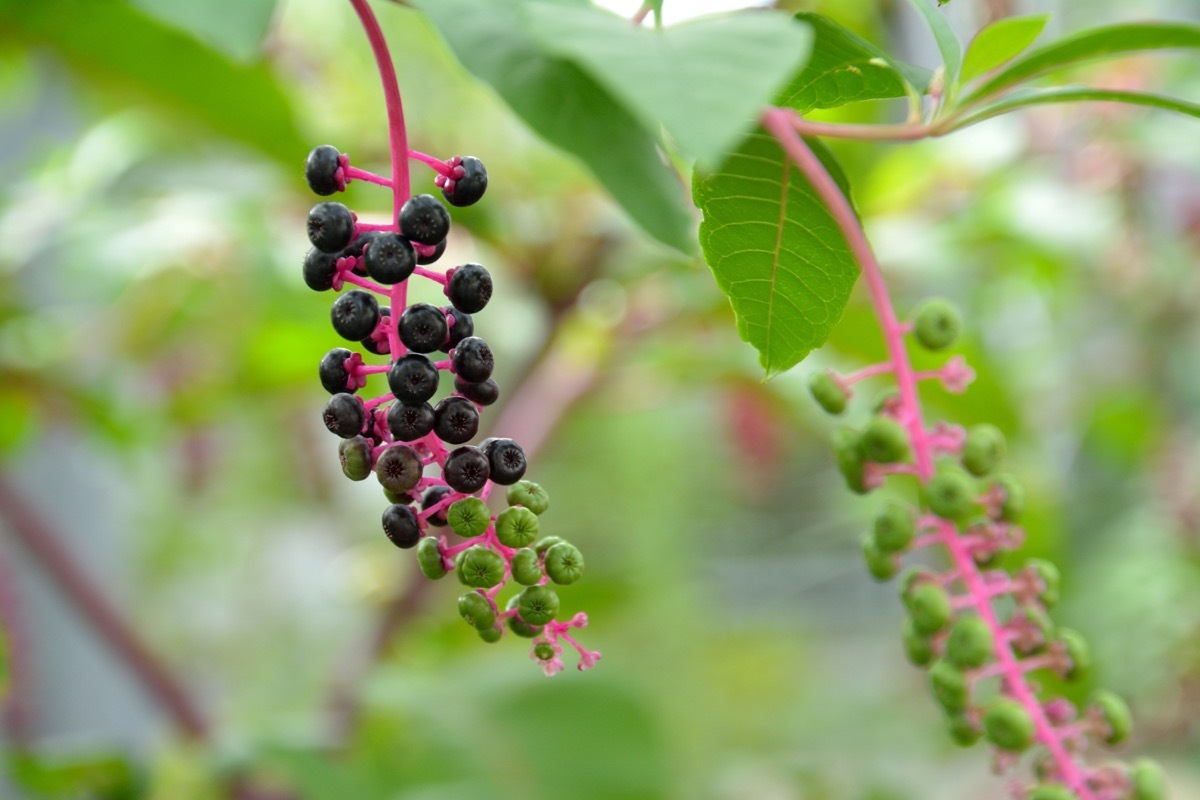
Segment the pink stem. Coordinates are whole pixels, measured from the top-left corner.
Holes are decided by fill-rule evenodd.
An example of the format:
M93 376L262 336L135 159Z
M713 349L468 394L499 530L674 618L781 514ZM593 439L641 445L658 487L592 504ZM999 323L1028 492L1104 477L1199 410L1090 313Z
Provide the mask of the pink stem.
M388 188L392 188L392 181L385 177L351 166L344 168L345 177L352 179L357 179L362 180L383 186Z
M362 277L351 272L348 272L341 276L343 281L377 293L387 295L390 291L388 287L372 282Z
M861 381L882 374L890 373L893 369L892 363L890 362L882 362L866 367L845 375L839 376L838 381L845 386L848 386Z
M414 268L413 274L430 279L444 286L446 285L448 281L444 274L418 266Z
M409 148L408 153L408 158L422 161L440 174L449 177L453 177L453 168L448 165L443 161L435 157Z

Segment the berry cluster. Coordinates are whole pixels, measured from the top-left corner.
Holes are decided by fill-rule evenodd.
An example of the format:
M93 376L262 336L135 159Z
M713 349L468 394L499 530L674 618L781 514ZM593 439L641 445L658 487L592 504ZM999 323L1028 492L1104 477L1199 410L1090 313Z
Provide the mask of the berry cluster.
M339 346L322 357L318 371L322 386L332 395L322 412L325 426L340 438L339 455L344 475L356 481L375 475L389 504L382 513L383 534L400 549L415 548L424 575L435 580L452 570L469 590L458 599L459 612L485 642L499 641L505 628L535 641L531 654L549 676L562 669L560 639L580 652L579 669L589 669L601 655L580 647L568 631L587 625L585 613L558 623L559 598L549 583L569 584L581 577L585 563L579 549L555 537L538 538L540 516L549 506L548 494L537 485L522 479L527 468L524 450L512 439L490 438L474 446L481 410L498 399L493 352L485 340L475 335L473 315L485 309L493 293L493 280L485 267L471 262L445 270L429 269L444 253L451 220L445 205L431 194L406 197L392 223L364 225L345 205L332 201L317 203L308 215L307 230L312 246L303 264L304 282L315 291L342 290L330 309L334 332L371 354L389 357L386 365L368 365L361 354ZM432 166L443 199L454 206L470 206L482 197L489 183L483 163L471 156L443 161L409 149L407 156ZM349 158L328 144L313 148L304 167L309 187L327 197L359 178L396 189L391 180L351 166ZM407 281L415 275L441 284L449 305L407 304ZM389 392L368 400L358 396L372 374L385 374ZM485 502L495 485L507 487L508 509L492 516ZM501 611L496 597L511 579L524 587ZM443 371L453 376L452 389L437 400ZM446 535L434 536L431 527L447 527L462 540L452 545Z
M837 465L851 491L862 494L881 487L891 475L913 475L921 480L917 503L885 502L862 544L869 572L878 580L889 580L900 572L902 556L938 546L949 556L943 569L913 567L901 578L901 597L908 614L903 633L904 650L912 663L927 670L931 692L945 713L949 735L964 747L985 737L995 748L996 771L1008 771L1030 750L1037 784L1014 787L1016 796L1034 800L1162 800L1166 784L1155 763L1084 765L1081 756L1090 743L1114 746L1128 738L1132 721L1126 704L1113 693L1101 692L1082 710L1063 697L1039 698L1036 674L1053 674L1065 681L1077 681L1089 671L1090 657L1086 642L1078 632L1055 626L1047 613L1059 596L1059 572L1051 563L1034 558L1012 573L994 567L1002 554L1020 547L1025 534L1018 525L1025 503L1024 489L1012 475L998 471L1005 454L1005 438L994 426L983 424L968 430L942 423L926 430L912 389L918 380L938 380L948 391L963 392L974 374L957 356L936 371L912 372L906 360L894 358L847 375L824 372L812 376L809 389L822 409L836 416L847 411L854 383L879 375L893 373L901 390L886 390L873 405L871 417L861 428L839 428L834 439ZM911 323L896 325L896 333L912 336L921 347L936 352L954 345L962 326L959 312L947 301L933 300L919 309Z

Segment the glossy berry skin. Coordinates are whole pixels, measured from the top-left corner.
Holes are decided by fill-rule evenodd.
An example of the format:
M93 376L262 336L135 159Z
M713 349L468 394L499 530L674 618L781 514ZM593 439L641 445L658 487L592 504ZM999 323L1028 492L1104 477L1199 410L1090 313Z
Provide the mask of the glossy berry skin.
M310 211L307 222L308 237L315 248L326 253L337 253L350 244L354 234L354 218L349 209L341 203L329 201L315 205Z
M527 468L527 461L523 449L513 439L491 439L484 443L483 451L488 459L491 479L494 483L507 486L515 483L523 477Z
M410 242L393 232L386 232L379 235L370 242L363 256L363 265L368 275L377 282L388 285L399 283L410 277L417 263L416 254Z
M490 549L477 545L469 548L460 553L456 562L456 572L460 581L467 586L486 589L498 585L505 578L505 561L499 554Z
M550 501L548 493L540 485L533 482L520 480L512 484L506 492L506 501L510 506L522 505L539 515L543 514L549 509Z
M341 294L331 307L331 321L335 331L345 339L357 342L370 335L376 328L380 315L378 303L372 295L360 290L352 290Z
M500 392L499 387L495 380L490 378L482 383L472 383L464 381L456 376L454 383L455 391L469 400L482 406L489 406L496 402Z
M346 392L352 393L347 384L349 375L344 366L344 361L352 356L351 351L345 348L336 348L326 353L322 358L318 370L320 382L325 390L331 394L336 394Z
M399 227L400 235L409 240L427 245L436 245L446 239L450 226L450 216L443 204L430 194L420 194L410 197L402 206L399 216Z
M328 430L343 438L350 438L361 433L366 421L366 410L358 398L351 394L343 392L334 395L327 404L323 412L323 421Z
M469 496L451 504L446 516L448 522L454 533L464 538L470 538L483 534L492 523L489 511L485 503L477 497Z
M448 453L443 470L443 477L447 484L456 491L467 494L473 493L483 488L490 476L490 465L487 457L479 448L471 446L461 446Z
M530 625L543 625L553 620L559 610L559 598L552 588L544 585L534 585L526 588L520 593L518 603L518 613L525 622Z
M438 542L436 537L428 536L421 539L417 548L417 554L418 564L423 574L432 581L444 577L447 573Z
M490 346L481 338L472 336L462 340L453 350L451 354L451 361L455 374L465 382L472 383L481 383L490 378L494 367L494 357Z
M537 515L528 509L520 506L514 506L505 510L497 516L495 523L496 538L504 545L511 548L524 548L532 544L537 537L539 526Z
M411 351L418 353L430 353L439 349L447 340L449 330L446 318L442 311L435 306L424 303L417 303L406 308L400 316L398 324L398 331L401 342Z
M333 282L337 272L336 262L340 255L325 253L313 247L307 252L303 265L303 279L307 287L315 291L326 291L332 289Z
M452 271L447 287L447 294L454 307L464 312L474 314L484 309L492 296L493 282L489 272L479 264L469 263L458 267Z
M519 584L527 586L536 584L542 579L542 571L538 564L538 555L532 548L521 548L513 557L511 561L511 571L513 579Z
M448 326L448 338L440 348L443 352L447 353L460 342L474 333L474 328L472 316L451 306L446 306L441 309L445 314Z
M404 444L394 444L381 452L375 466L378 481L387 490L398 493L404 493L414 488L420 479L424 465L415 450Z
M390 343L385 335L379 342L374 337L374 331L360 341L360 345L368 352L377 355L385 355L390 353ZM380 325L384 326L384 331L386 334L386 327L390 321L390 307L384 306L379 309L380 320L376 330L380 330Z
M430 255L422 255L418 254L417 259L417 264L423 266L434 263L440 259L446 250L447 241L444 239L435 245L435 249Z
M479 422L479 412L471 401L463 397L451 396L440 401L434 409L434 429L439 439L448 444L464 444L477 434Z
M436 393L439 380L439 373L433 362L423 355L410 353L397 360L392 366L387 374L387 380L391 391L400 402L412 405L418 405L427 401Z
M448 486L436 485L427 490L422 498L421 505L422 511L426 511L433 506L440 502L454 491ZM439 527L445 527L448 523L448 508L443 508L442 510L425 518L429 524Z
M418 404L408 404L395 401L389 408L387 415L387 425L396 441L411 442L426 436L434 428L435 416L433 408L426 402Z
M553 582L562 585L574 583L582 576L585 564L582 554L577 548L566 542L562 542L550 548L545 554L545 569L547 574Z
M421 538L420 528L415 513L408 505L394 504L384 510L382 517L382 527L387 538L397 547L403 549L408 549L417 545Z
M490 601L483 595L473 590L460 596L458 603L458 608L460 615L467 623L478 630L486 630L494 625L496 617L496 612Z
M336 148L330 145L320 145L311 150L305 162L305 177L309 187L317 195L328 196L337 192L341 187L336 177L336 173L340 166L340 153Z
M462 157L460 165L465 172L462 178L456 179L453 191L449 193L444 187L441 191L443 196L448 202L457 207L464 207L472 205L482 197L486 190L488 183L488 178L486 170L483 164L478 158L472 156Z
M339 443L339 459L344 475L352 481L362 481L372 473L372 455L370 442L364 436L355 436L344 440Z

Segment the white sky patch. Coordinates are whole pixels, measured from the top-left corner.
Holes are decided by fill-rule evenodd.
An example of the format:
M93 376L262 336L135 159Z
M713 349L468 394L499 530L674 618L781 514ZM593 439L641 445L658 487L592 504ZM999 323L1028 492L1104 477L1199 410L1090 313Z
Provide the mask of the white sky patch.
M753 6L768 6L768 0L665 0L663 7L663 23L668 25L708 14L731 11ZM641 6L641 0L595 0L596 4L630 18Z

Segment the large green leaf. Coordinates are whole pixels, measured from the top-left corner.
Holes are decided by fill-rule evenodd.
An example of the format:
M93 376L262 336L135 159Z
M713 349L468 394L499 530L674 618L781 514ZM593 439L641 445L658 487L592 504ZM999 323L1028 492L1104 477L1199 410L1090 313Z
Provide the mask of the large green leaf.
M581 66L651 131L662 125L684 152L703 162L715 162L755 126L761 110L808 56L812 31L785 14L769 12L708 17L661 30L631 26L627 20L596 8L573 8L530 2L525 9L547 52L554 53Z
M661 156L651 133L595 80L572 62L548 52L535 34L525 5L514 0L419 0L416 4L430 17L463 65L473 74L491 86L519 117L551 144L579 158L629 214L650 236L685 253L694 250L684 192L678 177Z
M947 21L937 8L930 5L931 0L910 0L924 18L934 37L944 64L946 86L955 86L962 66L962 47L960 42Z
M204 43L239 61L251 61L259 54L260 46L269 26L276 4L274 0L127 0L144 11L171 25L189 33Z
M695 202L703 213L699 239L707 262L734 309L740 337L759 351L760 362L769 376L785 371L801 361L811 350L823 344L845 308L859 270L830 212L798 168L787 158L774 138L760 130L748 137L717 171L708 174L696 173L693 186ZM847 194L846 180L826 149L809 142Z
M1050 15L1041 15L1004 18L982 29L971 42L965 55L960 80L965 83L994 69L1011 60L1029 47L1045 27Z
M814 33L812 52L807 63L777 97L776 104L792 108L802 113L819 108L832 108L859 101L900 97L910 94L923 94L928 87L930 73L922 68L895 61L883 51L830 19L814 13L799 13L796 18L810 25Z
M956 124L956 129L1015 110L1034 105L1069 102L1116 102L1174 111L1200 119L1200 104L1193 103L1169 97L1137 92L1069 86L1065 87L1033 88L1027 87L1016 90L998 101L980 109Z

